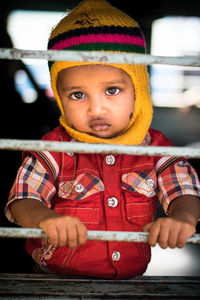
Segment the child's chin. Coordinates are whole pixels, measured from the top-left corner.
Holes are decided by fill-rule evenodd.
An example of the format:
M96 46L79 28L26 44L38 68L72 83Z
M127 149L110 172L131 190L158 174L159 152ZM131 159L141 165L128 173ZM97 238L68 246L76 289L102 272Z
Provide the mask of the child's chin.
M106 139L112 138L116 136L115 134L111 134L99 133L90 133L90 135L94 136L99 138Z

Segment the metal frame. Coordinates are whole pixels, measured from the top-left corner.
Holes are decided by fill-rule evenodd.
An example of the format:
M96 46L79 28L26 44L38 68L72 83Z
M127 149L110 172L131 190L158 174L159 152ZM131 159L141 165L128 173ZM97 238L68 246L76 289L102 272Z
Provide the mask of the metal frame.
M171 299L200 299L200 276L180 277L161 277L157 276L147 277L140 276L129 280L121 280L115 281L111 280L91 279L70 279L66 276L58 275L38 275L32 274L28 275L18 274L0 274L0 299L73 299ZM37 51L0 48L0 59L18 60L23 59L46 59L50 61L82 61L112 63L139 64L161 64L185 66L200 67L200 57L163 57L144 54L116 53L108 53L80 51ZM136 155L169 156L176 156L193 157L200 158L200 148L188 147L173 147L131 146L100 144L74 143L58 142L36 141L0 139L0 149L15 150L25 150L67 152L90 153L110 153ZM119 232L97 231L88 231L88 239L92 240L142 242L146 242L148 238L148 233L138 232ZM11 238L47 238L46 234L40 229L20 228L14 228L0 228L0 237ZM200 234L195 234L186 242L200 244Z
M75 142L71 143L71 142L50 141L32 140L24 140L4 139L0 139L0 150L22 150L45 151L58 152L62 152L93 153L100 153L136 155L163 156L192 157L200 158L200 147L176 147L154 146L128 146L124 145L102 144L96 144Z
M89 230L87 233L87 239L90 240L106 241L139 242L147 242L148 240L149 233L145 232L133 232L111 231L101 231ZM0 228L0 238L48 238L48 236L40 229L36 228L9 228L4 227ZM195 234L187 240L187 243L200 244L200 234Z
M138 64L165 64L185 66L200 67L200 57L163 57L144 54L116 53L112 53L84 51L62 51L56 50L42 51L24 50L4 48L0 48L0 59L17 59L17 60L26 58L37 59L46 59L50 61L87 61L92 62L115 63ZM193 157L200 158L200 148L192 147L167 147L145 146L129 146L119 145L97 144L77 143L45 141L28 141L20 140L0 139L0 149L15 150L28 150L43 151L66 152L91 153L110 153L134 155L170 156L176 156ZM146 242L148 237L148 233L122 232L108 232L88 231L88 239L109 240L115 241ZM48 237L40 229L8 228L0 228L0 237ZM200 235L194 235L187 242L200 243Z
M171 57L163 56L155 56L147 54L127 53L114 53L93 51L89 51L59 50L50 50L46 51L36 50L25 50L9 48L0 48L0 59L18 60L23 59L45 59L49 61L72 61L95 62L109 63L138 64L142 64L146 65L159 64L175 65L184 66L200 67L200 56Z

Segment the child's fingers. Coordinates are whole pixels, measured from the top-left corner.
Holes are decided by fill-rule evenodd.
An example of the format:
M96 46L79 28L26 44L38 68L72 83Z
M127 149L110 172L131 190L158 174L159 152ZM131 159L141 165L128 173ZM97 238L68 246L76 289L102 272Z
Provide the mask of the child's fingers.
M184 232L185 231L180 231L180 232L177 239L176 246L176 247L181 248L185 246L183 245L185 245L187 241L187 237Z
M181 248L186 244L188 236L185 234L184 230L176 231L171 230L170 233L168 242L168 246L173 249L174 248L176 247Z
M160 247L164 249L166 249L168 246L168 242L170 233L169 229L163 226L162 225L161 223L159 232L158 236L158 240L157 241Z
M59 246L63 246L66 245L67 241L67 231L65 227L61 227L60 229L59 227L58 234L58 244Z
M149 232L150 229L153 223L152 221L151 223L145 224L143 227L143 231L145 232Z
M43 228L41 227L45 233L46 233L49 238L50 242L55 246L57 246L59 242L59 236L57 228L55 226L51 226L51 225L46 228L46 227Z
M160 226L159 223L152 222L152 223L147 224L143 227L143 231L149 232L148 242L150 245L151 246L155 246L157 241L158 241L159 234L160 230Z
M169 223L169 220L162 218L163 219L158 219L155 221L144 226L143 229L145 231L149 232L148 242L150 245L151 246L155 246L157 242L161 248L166 249L169 245L170 242L171 244L172 245L170 246L175 247L174 244L176 244L177 238L177 234L176 230L171 232L171 228L168 223Z
M144 226L142 230L149 232L149 236L148 241L151 246L155 246L155 245L157 241L161 248L166 249L167 247L174 248L176 247L181 248L184 246L187 241L187 240L195 231L195 227L189 223L184 222L177 220L173 218L160 218L155 221Z
M71 220L67 227L67 242L69 247L73 249L79 245L81 245L85 243L87 239L87 230L84 224L77 218L71 218Z
M187 224L180 230L177 241L177 245L175 245L179 248L182 248L187 242L188 238L192 236L192 233L193 235L196 231L196 228L193 226L189 224Z
M83 245L87 240L87 229L83 223L79 223L81 224L78 226L77 225L78 237L78 241L79 245Z
M79 245L81 245L85 243L87 239L87 230L85 226L78 218L70 216L58 216L53 218L41 221L40 224L40 228L44 230L44 231L48 236L51 243L55 246L63 246L67 244L72 249L76 248Z
M177 247L177 243L179 235L179 230L178 232L175 230L171 229L169 233L168 241L167 242L167 246L173 249L173 248Z
M77 247L78 243L78 233L76 224L70 224L67 229L67 243L69 247L69 248L74 249Z

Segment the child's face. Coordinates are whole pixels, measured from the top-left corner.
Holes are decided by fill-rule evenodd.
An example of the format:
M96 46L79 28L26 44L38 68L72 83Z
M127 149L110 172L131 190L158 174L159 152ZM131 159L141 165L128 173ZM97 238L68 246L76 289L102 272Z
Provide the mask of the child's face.
M81 66L64 69L58 74L58 92L61 99L66 119L69 125L70 126L78 131L102 138L110 138L118 135L129 123L133 113L134 105L134 88L129 75L122 70L114 67L101 65L84 65L86 66Z

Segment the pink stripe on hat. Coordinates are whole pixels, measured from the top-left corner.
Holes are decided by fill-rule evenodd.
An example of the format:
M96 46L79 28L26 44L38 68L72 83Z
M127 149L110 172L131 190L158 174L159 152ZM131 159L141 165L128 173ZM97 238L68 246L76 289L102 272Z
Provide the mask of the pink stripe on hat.
M55 49L60 50L73 46L77 46L81 44L94 43L109 43L128 44L135 45L143 47L145 47L145 43L143 38L135 36L133 36L122 34L87 34L89 35L84 35L76 37L69 38L65 40L62 40L55 44L51 49Z

